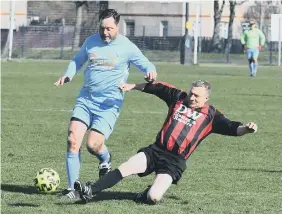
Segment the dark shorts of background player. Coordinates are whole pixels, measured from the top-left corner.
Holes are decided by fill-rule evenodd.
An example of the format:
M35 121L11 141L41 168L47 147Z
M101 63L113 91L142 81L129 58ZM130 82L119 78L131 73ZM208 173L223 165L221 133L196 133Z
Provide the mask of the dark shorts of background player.
M177 184L186 168L186 161L177 156L163 150L155 144L152 144L147 147L142 148L136 153L143 152L144 152L146 156L147 160L147 168L145 172L143 173L139 173L138 175L139 177L143 177L148 175L154 172L157 174L168 174L172 177L173 181L172 184Z

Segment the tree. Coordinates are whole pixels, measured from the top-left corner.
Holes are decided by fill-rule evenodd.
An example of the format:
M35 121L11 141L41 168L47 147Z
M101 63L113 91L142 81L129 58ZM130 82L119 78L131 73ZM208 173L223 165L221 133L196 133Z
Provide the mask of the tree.
M220 52L222 49L220 41L220 25L221 17L225 3L225 0L223 0L221 7L219 7L219 2L220 1L216 0L214 2L214 28L212 40L212 45L211 50L213 51Z
M278 14L280 10L279 4L278 0L277 2L273 1L256 1L255 0L254 5L250 6L247 11L244 15L244 19L245 18L249 20L252 19L256 21L258 23L258 27L262 30L263 30L263 26L267 23L264 23L266 19L267 21L271 16L271 14Z
M75 1L76 9L76 21L73 40L72 46L72 50L79 47L80 37L81 28L83 12L83 5L87 4L87 1Z
M229 16L228 31L228 35L225 46L226 58L227 63L229 63L229 57L230 49L232 44L233 30L233 25L235 14L235 9L237 5L240 5L244 3L245 1L238 2L235 0L229 0L229 6L230 12Z

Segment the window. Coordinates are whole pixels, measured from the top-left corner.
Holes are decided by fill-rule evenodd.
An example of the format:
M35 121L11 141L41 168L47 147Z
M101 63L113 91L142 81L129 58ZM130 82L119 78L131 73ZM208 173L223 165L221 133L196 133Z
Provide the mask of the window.
M160 26L160 36L163 37L167 37L168 35L168 21L161 21Z
M220 38L224 38L227 39L228 35L228 22L220 22Z
M134 36L135 30L135 22L133 21L125 21L126 29L125 27L126 30L125 35L128 36Z

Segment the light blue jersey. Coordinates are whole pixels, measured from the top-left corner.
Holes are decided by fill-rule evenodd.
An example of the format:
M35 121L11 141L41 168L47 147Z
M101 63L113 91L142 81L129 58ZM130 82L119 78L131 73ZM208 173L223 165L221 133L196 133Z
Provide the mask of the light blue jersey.
M72 79L74 75L78 72L87 60L88 65L84 72L84 82L81 93L87 92L92 98L94 103L103 103L106 105L115 105L119 106L122 104L123 96L119 89L119 85L127 81L130 65L132 63L145 74L148 72L156 72L155 66L154 66L129 39L119 34L115 40L108 44L103 41L98 33L97 34L90 36L84 43L80 50L69 65L65 75ZM106 99L113 100L107 104Z
M102 132L105 136L110 135L105 133L108 131L99 130L101 125L99 124L94 127L95 121L90 120L92 116L96 115L100 117L100 119L108 121L111 128L112 129L116 119L118 116L124 99L124 95L119 88L119 84L126 82L129 74L130 65L132 64L145 74L148 72L156 72L155 67L129 39L120 34L112 42L108 44L103 41L98 33L87 38L80 50L69 65L64 76L68 76L71 80L77 72L81 69L87 60L87 67L84 72L84 83L79 95L74 109L73 116L78 118L85 122L89 126Z

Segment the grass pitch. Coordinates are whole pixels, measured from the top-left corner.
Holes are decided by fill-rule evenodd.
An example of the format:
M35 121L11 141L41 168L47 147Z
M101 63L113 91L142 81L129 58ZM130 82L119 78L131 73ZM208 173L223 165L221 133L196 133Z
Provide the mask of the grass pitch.
M124 179L120 184L98 196L96 201L85 205L61 202L56 195L46 195L38 194L33 186L33 179L40 168L47 167L53 168L59 173L61 180L60 188L65 188L67 184L65 169L66 135L71 111L83 80L82 72L78 74L70 84L57 88L52 85L64 71L68 62L23 61L2 63L2 92L1 169L2 173L1 186L1 208L3 213L151 213L257 213L282 213L282 142L281 120L282 112L282 70L276 67L259 67L258 76L254 78L249 78L247 66L185 66L170 64L157 64L159 80L169 82L180 88L187 89L192 80L205 79L211 82L213 89L209 102L231 119L244 122L255 121L259 128L258 133L237 138L212 135L202 142L187 162L187 169L178 185L173 185L166 194L162 202L155 206L137 205L131 200L133 193L144 190L154 180L154 175L143 178L135 176ZM152 143L165 118L167 109L166 105L156 97L143 93L134 91L127 94L123 108L113 133L106 143L113 154L113 167L117 167L135 153L139 148ZM98 174L97 167L98 161L86 151L85 142L82 148L82 159L81 180L97 180ZM143 82L143 74L133 69L128 82L136 83Z

